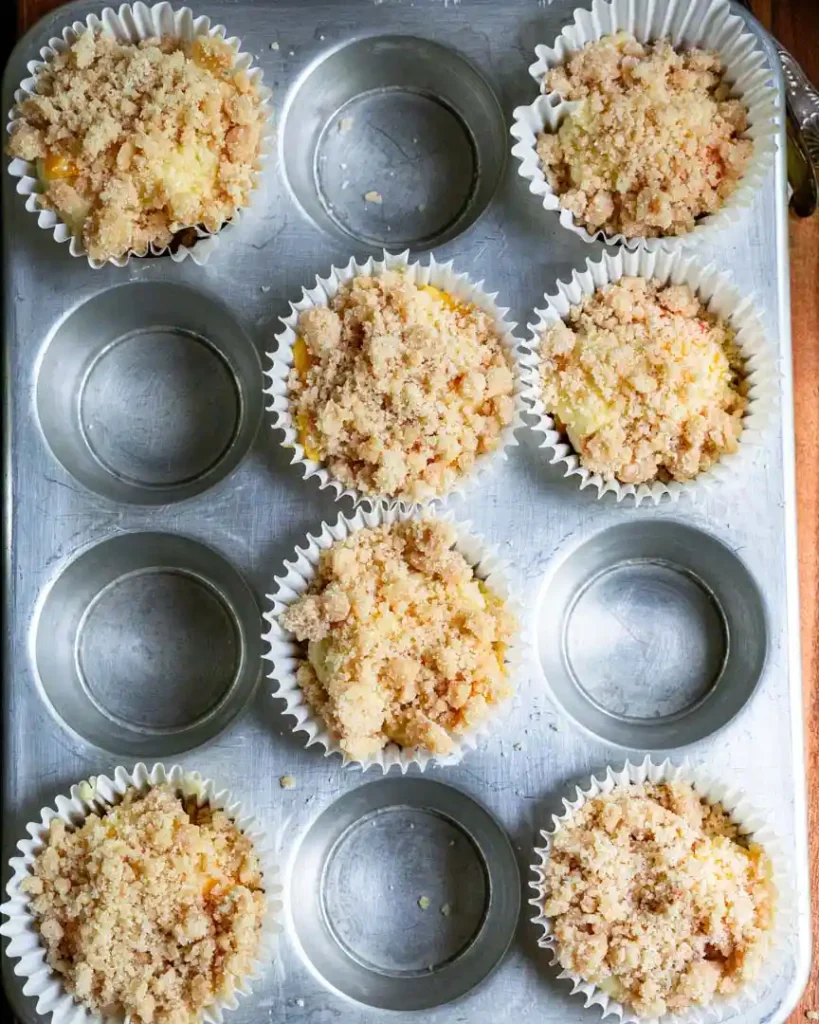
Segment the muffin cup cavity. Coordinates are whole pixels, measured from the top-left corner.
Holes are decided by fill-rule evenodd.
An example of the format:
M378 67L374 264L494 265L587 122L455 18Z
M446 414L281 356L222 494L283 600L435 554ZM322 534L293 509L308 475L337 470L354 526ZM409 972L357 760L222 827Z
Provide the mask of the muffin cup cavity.
M236 55L235 67L246 70L251 81L257 86L262 108L266 113L254 177L253 191L257 189L263 164L273 147L272 109L270 104L271 90L262 84L262 71L253 65L252 55L241 51L241 39L227 36L224 26L212 24L208 16L195 17L188 7L173 9L170 3L162 2L150 7L140 0L133 4L123 4L117 11L109 7L63 28L61 36L52 37L40 51L42 59L28 63L29 76L23 80L14 95L15 104L7 116L7 135L18 121L16 114L19 104L37 92L37 76L55 56L66 51L84 31L88 29L110 35L123 42L136 42L155 37L170 37L189 42L199 37L218 38L232 48ZM50 231L56 242L69 242L69 253L75 257L86 257L91 269L99 269L109 264L124 268L132 258L169 256L176 263L189 257L198 265L204 265L218 246L223 231L236 224L242 215L241 209L215 233L198 224L178 231L169 246L152 245L144 250L105 260L92 258L87 252L82 240L55 211L41 207L37 199L42 189L35 162L14 158L8 163L8 172L17 179L16 191L25 198L25 209L37 216L39 228ZM195 231L193 242L188 236Z
M521 883L515 852L502 825L478 802L462 790L425 777L395 776L356 786L325 807L312 822L291 855L287 881L290 934L313 969L333 991L361 1006L405 1014L438 1008L466 995L499 966L515 934L519 919ZM356 1021L368 1019L359 1011Z
M359 764L364 771L377 764L384 774L396 764L404 774L413 763L423 772L429 764L450 765L458 763L466 751L476 747L481 737L487 734L513 702L514 696L492 707L489 714L477 725L459 734L449 733L454 742L453 752L445 757L420 748L403 748L391 742L370 760L359 761L349 758L322 718L310 707L297 680L298 665L303 658L303 647L278 621L279 615L305 592L314 578L321 554L335 543L344 540L362 529L392 524L419 517L419 510L375 505L372 509L357 508L351 518L341 514L335 524L322 523L318 534L307 534L304 545L297 546L294 560L285 562L285 574L274 578L275 588L268 598L273 608L263 614L269 628L262 638L270 649L262 656L269 664L268 677L277 685L272 695L286 702L284 713L296 719L295 731L307 733L307 747L318 744L324 748L325 755L341 754L345 765ZM476 577L507 602L520 624L522 620L520 604L511 592L506 565L494 549L469 532L469 523L457 521L448 513L436 517L452 523L457 532L455 548L473 569ZM520 627L505 653L504 664L507 678L514 681L525 654L523 634Z
M521 350L520 360L524 367L524 396L536 421L531 429L543 435L540 446L549 453L549 463L562 465L565 477L576 477L581 488L594 487L598 499L611 492L618 503L628 499L637 507L643 502L677 501L683 492L696 501L697 496L727 485L746 473L753 451L763 443L766 425L776 409L778 367L775 353L765 337L764 329L750 298L743 297L730 278L711 263L704 265L682 252L620 249L613 253L606 251L598 262L587 259L583 271L574 271L570 281L557 281L557 293L544 296L546 307L534 310L535 321L527 325L531 335ZM687 284L705 307L730 325L744 360L748 402L737 451L722 455L712 467L688 481L653 482L634 485L606 479L585 467L564 432L559 432L542 399L540 346L542 331L568 315L570 308L605 285L616 282L624 276L635 276L671 284Z
M41 596L32 634L32 655L42 696L62 727L84 742L122 757L175 756L217 737L248 704L260 678L259 610L252 591L233 565L206 545L171 533L124 532L87 547L64 565Z
M687 760L678 765L667 759L657 764L647 756L640 763L626 762L620 770L608 766L602 774L592 775L585 784L576 786L574 798L563 800L564 812L552 816L551 828L539 831L544 844L533 851L539 860L529 868L535 879L528 884L536 895L528 901L537 912L530 920L543 931L537 942L540 948L551 952L551 965L558 965L559 942L553 932L552 921L543 914L546 871L554 837L574 816L588 800L633 784L650 783L687 782L709 804L720 804L738 828L739 834L763 848L771 863L772 881L776 891L776 902L769 952L759 976L730 997L718 997L708 1005L691 1007L682 1012L655 1018L638 1017L628 1007L613 999L597 986L562 968L557 978L572 981L572 994L582 995L587 1007L599 1007L602 1018L613 1014L624 1024L654 1024L658 1021L670 1024L703 1024L707 1021L724 1021L746 1010L758 1002L776 976L783 950L787 948L794 915L794 892L787 868L787 860L780 841L764 816L733 782L718 779L702 767L693 765Z
M559 197L547 181L535 148L539 132L555 133L577 105L552 92L540 95L529 105L515 108L511 133L516 141L511 151L519 163L518 173L529 181L529 190L541 198L544 209L558 212L561 225L590 243L599 239L610 245L642 246L651 251L698 246L741 219L770 171L781 128L782 114L765 55L747 31L742 17L732 14L727 0L668 0L667 4L648 0L593 0L590 10L576 9L570 22L550 47L542 44L535 47L536 60L528 70L542 91L544 75L590 43L623 30L645 43L666 37L674 47L693 46L716 50L722 58L731 96L742 99L748 107L748 129L741 135L754 141L753 153L739 184L718 210L699 219L693 230L685 235L645 238L606 234L601 230L591 232L560 206Z
M153 787L168 783L180 796L195 797L199 806L209 805L226 813L240 831L253 842L265 883L267 902L253 972L237 983L237 994L246 998L251 992L251 981L259 978L268 964L276 955L282 908L279 869L270 846L253 818L246 815L241 805L228 790L218 790L213 782L177 765L167 769L160 763L149 769L140 762L131 771L118 766L110 778L106 775L94 776L71 787L69 795L57 796L53 807L42 808L39 820L26 825L27 838L16 844L20 855L10 859L12 876L6 887L7 900L0 906L0 913L9 919L0 926L0 933L8 939L6 954L13 962L14 974L25 979L23 993L36 999L36 1012L58 1024L103 1024L103 1016L76 1002L47 962L30 904L31 897L20 886L30 874L35 859L45 845L51 820L59 817L70 827L80 827L90 813L103 814L120 800L127 790L134 788L144 793ZM236 1009L239 1004L235 994L227 998L220 998L203 1011L202 1020L208 1024L221 1024L226 1010Z
M455 495L461 495L488 472L495 460L506 458L507 450L518 444L514 431L523 426L523 368L518 341L513 333L516 324L506 319L507 309L496 305L497 293L485 293L482 281L474 284L467 274L454 271L452 262L438 263L432 255L426 265L410 261L408 251L394 255L384 252L381 260L370 258L361 265L352 258L344 268L332 267L326 279L317 276L314 288L303 288L301 300L290 304L290 314L281 320L284 329L274 336L278 347L266 355L272 366L265 372L270 382L265 391L273 427L284 432L283 446L292 450L291 464L299 465L305 480L315 476L321 489L332 488L337 500L347 496L357 504L363 501L408 509L436 504ZM367 493L346 486L332 475L325 463L309 458L299 440L288 391L288 377L294 361L293 346L296 341L299 315L306 309L326 306L343 285L361 275L378 277L387 271L403 271L411 282L419 286L429 285L446 292L462 302L474 304L494 318L500 340L510 359L514 380L515 411L512 421L502 429L498 445L492 451L478 456L470 473L458 480L453 488L444 495L437 495L422 503Z

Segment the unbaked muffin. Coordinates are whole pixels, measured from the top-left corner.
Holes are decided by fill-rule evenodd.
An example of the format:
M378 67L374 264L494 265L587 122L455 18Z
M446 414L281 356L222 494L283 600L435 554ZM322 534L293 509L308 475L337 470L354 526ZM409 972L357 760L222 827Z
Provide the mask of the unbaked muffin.
M477 458L498 448L515 412L513 365L493 317L472 303L463 303L435 287L415 284L403 271L386 271L376 276L358 276L342 286L327 306L312 307L300 313L288 386L292 417L307 458L325 463L336 480L367 495L421 501L446 493L472 470Z
M374 757L389 743L445 755L453 750L455 737L479 723L493 707L513 693L504 657L517 626L505 601L476 576L473 569L455 548L455 527L443 520L425 518L359 530L322 553L314 581L305 593L279 615L279 623L305 645L296 676L307 700L351 759L365 761Z
M167 783L143 792L130 788L119 803L100 816L91 813L77 829L54 817L45 843L21 887L28 895L49 964L76 1000L96 1013L125 1017L137 1024L193 1024L215 1000L230 997L239 981L251 972L256 956L266 901L260 868L252 843L224 813L178 795Z
M764 851L744 838L721 807L704 802L688 782L625 785L589 800L554 834L545 867L543 914L550 922L561 966L633 1009L638 1016L655 1017L711 1002L716 996L731 995L758 974L769 948L776 901L770 861Z
M592 233L621 234L628 238L682 235L692 230L699 218L714 213L737 187L753 151L753 141L742 136L748 126L748 109L740 99L730 97L721 60L716 52L693 48L677 52L666 39L644 45L624 31L587 45L544 76L544 89L576 104L555 133L540 133L535 147L545 174L561 205Z
M607 480L630 484L691 480L738 447L747 401L742 359L729 326L705 309L687 285L666 285L639 277L624 277L584 298L566 317L543 330L539 352L542 398L558 429L565 431L583 466Z
M235 52L222 38L198 37L192 43L167 37L131 43L88 29L66 51L52 58L37 75L36 93L23 100L16 109L7 148L10 155L36 164L42 189L39 203L57 214L83 243L91 259L106 260L170 245L181 232L193 233L198 226L214 233L248 202L257 169L265 112L255 83L244 69L235 67Z

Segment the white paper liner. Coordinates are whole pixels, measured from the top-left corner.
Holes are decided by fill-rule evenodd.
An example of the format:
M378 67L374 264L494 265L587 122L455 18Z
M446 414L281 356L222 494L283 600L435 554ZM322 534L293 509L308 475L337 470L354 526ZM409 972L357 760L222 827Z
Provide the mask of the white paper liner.
M541 197L544 209L558 211L560 224L590 243L598 238L611 245L644 246L651 250L698 245L741 218L768 174L778 144L781 116L779 100L766 59L754 36L745 30L744 19L731 13L727 0L593 0L589 10L578 9L551 47L539 44L534 50L538 59L528 70L542 89L545 73L588 44L619 31L628 31L643 43L666 37L674 47L695 46L718 51L724 64L726 81L731 85L731 96L742 98L748 108L749 126L741 137L753 139L754 149L741 181L719 210L700 219L692 231L684 235L627 239L623 234L607 235L601 230L590 232L565 209L547 181L535 149L537 135L544 130L554 133L576 105L551 92L540 96L532 104L514 109L511 135L517 140L511 151L520 164L518 173L529 181L529 191Z
M795 895L784 850L779 839L764 817L751 803L740 788L731 783L718 780L702 767L693 765L687 760L678 766L667 759L657 765L647 755L641 763L626 762L620 771L608 766L602 776L592 776L584 786L577 786L574 800L563 799L564 813L552 816L552 828L539 832L545 844L533 850L540 860L530 868L536 879L529 884L536 894L528 903L538 911L531 920L543 930L537 945L552 952L551 965L558 965L558 941L553 933L551 919L544 916L542 909L545 897L545 874L553 838L572 818L588 799L634 783L688 782L709 805L719 803L739 829L739 833L764 849L771 863L773 884L776 890L776 904L769 952L757 978L747 983L733 996L719 996L705 1006L694 1006L680 1013L666 1014L659 1018L638 1017L629 1009L574 973L561 969L558 978L572 981L572 994L583 995L586 1007L598 1006L603 1018L613 1013L625 1024L704 1024L708 1021L722 1021L735 1016L757 1003L776 977L784 953L792 939L795 904Z
M743 297L730 278L711 263L704 265L682 252L621 249L612 252L606 251L599 261L586 260L584 271L574 271L569 282L557 280L557 293L544 296L546 308L534 310L536 321L527 325L531 335L519 357L525 368L524 396L537 420L532 429L544 435L539 447L548 450L550 464L562 464L565 477L577 477L581 489L593 486L599 499L608 493L614 494L618 502L632 498L636 508L646 499L658 505L663 500L676 501L682 493L696 500L700 495L742 479L755 450L763 442L765 428L777 406L779 368L773 348L768 342L751 297ZM726 321L736 333L735 340L745 361L748 405L743 418L743 429L736 452L722 455L713 466L690 481L651 482L637 485L605 480L582 465L566 435L556 430L554 421L543 406L541 382L540 338L544 329L567 315L571 307L604 285L618 280L624 276L636 276L657 280L662 283L687 284L709 311Z
M0 913L9 919L0 926L0 933L9 939L5 955L14 962L14 974L25 979L23 994L36 998L36 1014L51 1017L53 1024L101 1024L103 1017L75 1001L58 975L46 963L45 952L29 906L31 897L21 889L21 882L30 875L33 862L45 844L51 819L58 817L71 826L79 827L90 813L104 814L130 787L144 791L167 782L181 795L195 797L199 806L207 805L224 811L241 831L252 840L262 871L267 903L260 936L258 953L252 972L237 983L236 993L245 997L251 993L251 980L257 979L276 954L282 908L279 869L267 840L252 817L245 816L240 803L226 790L217 790L213 782L176 765L167 770L159 763L149 770L139 762L132 771L117 766L111 778L101 775L72 786L68 797L61 795L56 798L54 807L42 808L39 820L25 826L30 837L16 844L21 855L10 859L12 876L6 887L7 901L0 905ZM228 998L221 998L202 1012L201 1019L208 1024L221 1024L226 1010L236 1009L239 1004L235 994Z
M241 52L241 41L235 37L227 38L225 27L212 24L207 16L194 17L190 9L185 7L174 10L169 2L162 2L150 7L140 0L132 5L125 3L117 10L106 6L98 15L89 13L84 22L76 21L63 29L61 37L52 37L40 51L40 59L27 63L28 74L14 94L15 105L8 114L7 134L17 121L15 114L18 105L36 92L36 80L40 71L52 58L68 49L85 29L100 30L122 41L136 42L153 37L172 37L190 41L200 36L218 37L233 49L237 56L233 67L245 69L257 88L262 106L266 113L252 189L257 189L263 163L272 149L273 130L270 100L271 90L263 85L261 69L253 66L253 56ZM92 259L87 253L81 237L75 234L56 212L40 206L36 198L42 190L35 162L14 158L8 165L8 172L18 179L16 191L26 197L25 208L37 216L39 227L52 233L56 242L69 242L69 253L75 257L86 256L89 265L96 270L110 263L121 268L133 257L168 255L177 263L189 256L197 265L204 265L219 244L219 235L237 222L243 210L237 210L232 219L214 233L196 225L197 241L191 248L181 245L173 252L168 246L151 245L147 250L108 260Z
M279 624L278 615L305 592L314 577L321 552L361 529L432 516L431 511L378 505L369 510L359 506L350 517L341 514L334 525L323 523L317 535L308 534L304 546L297 546L295 560L285 562L286 574L275 578L275 590L267 597L273 608L263 614L269 628L262 638L270 647L263 657L271 666L268 676L277 685L272 695L287 702L284 713L296 719L295 731L307 733L306 748L319 743L324 749L324 755L341 754L345 765L360 765L364 771L377 764L385 774L395 764L403 775L415 763L423 772L429 764L450 765L458 763L466 750L475 748L479 740L511 707L514 697L492 706L488 715L476 726L460 734L449 733L455 744L452 754L441 756L419 748L402 748L392 742L370 760L358 761L348 757L323 720L311 708L304 696L296 676L299 662L304 660L304 646ZM507 648L504 659L507 678L514 683L525 657L521 606L510 589L506 564L496 550L471 533L469 523L456 521L450 511L433 517L451 523L457 530L455 548L473 568L476 577L484 581L491 590L506 601L519 624L518 632Z
M483 291L483 281L473 283L467 274L454 271L452 262L438 263L432 255L427 265L409 261L409 249L399 254L384 253L381 261L371 257L361 265L352 258L344 268L331 267L327 278L316 277L316 284L312 289L303 288L301 300L290 304L290 315L280 319L285 329L276 335L277 349L266 354L272 365L265 373L271 382L264 392L269 396L268 409L273 418L273 427L284 432L283 446L292 450L291 464L300 466L305 479L316 477L321 489L332 488L336 498L349 497L356 503L364 501L398 505L403 508L428 506L463 493L485 475L492 465L507 457L507 450L518 444L514 431L523 426L522 379L518 343L513 333L517 325L505 319L509 309L496 305L497 294ZM299 313L309 308L326 306L342 285L359 275L379 276L387 270L404 271L410 281L420 286L430 285L446 292L464 303L471 303L488 313L495 321L499 336L511 359L514 378L515 414L510 424L503 428L498 445L490 452L477 456L471 472L458 480L450 491L421 502L413 502L367 493L346 486L332 475L324 463L308 458L298 440L298 434L290 409L287 380L293 361L292 347L296 339Z

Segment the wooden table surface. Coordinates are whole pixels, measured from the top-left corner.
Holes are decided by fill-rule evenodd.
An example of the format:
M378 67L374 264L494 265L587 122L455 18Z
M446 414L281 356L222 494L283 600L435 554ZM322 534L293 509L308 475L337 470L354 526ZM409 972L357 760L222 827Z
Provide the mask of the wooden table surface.
M819 1011L819 213L807 220L790 217L791 288L798 498L802 644L809 794L809 834L811 838L811 890L813 894L814 955L811 976L799 1007L789 1020L789 1024L805 1024L807 1011ZM819 0L752 0L752 7L762 23L793 53L814 83L819 84ZM48 11L59 5L62 0L18 0L19 29L25 30Z

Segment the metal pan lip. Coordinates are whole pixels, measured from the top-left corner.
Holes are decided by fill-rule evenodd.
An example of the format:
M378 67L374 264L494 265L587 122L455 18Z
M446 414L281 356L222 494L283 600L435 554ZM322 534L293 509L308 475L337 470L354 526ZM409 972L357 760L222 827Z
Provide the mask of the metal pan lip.
M494 814L473 795L460 787L414 775L365 781L324 806L305 826L293 847L285 868L283 882L288 933L293 946L313 977L349 1005L367 1007L390 1016L433 1009L459 1000L487 980L502 963L514 939L519 923L522 901L521 870L509 835ZM328 835L332 838L312 856L321 858L320 879L331 857L333 849L353 827L377 811L403 807L434 814L449 822L465 834L482 860L487 882L487 906L479 927L462 952L444 963L434 974L446 979L448 985L445 996L421 1001L411 1006L385 1006L377 1002L365 1002L352 996L323 974L311 958L302 940L299 928L312 918L313 910L295 896L293 889L305 843L323 819L334 822ZM502 939L492 950L491 962L482 966L473 979L464 975L464 963L484 937L495 938L500 935ZM410 991L425 976L415 972L401 975L378 973ZM502 903L498 897L499 881L504 875L512 880ZM350 817L350 805L355 806L368 798L372 801L364 813ZM493 845L494 865L487 854L484 837Z

